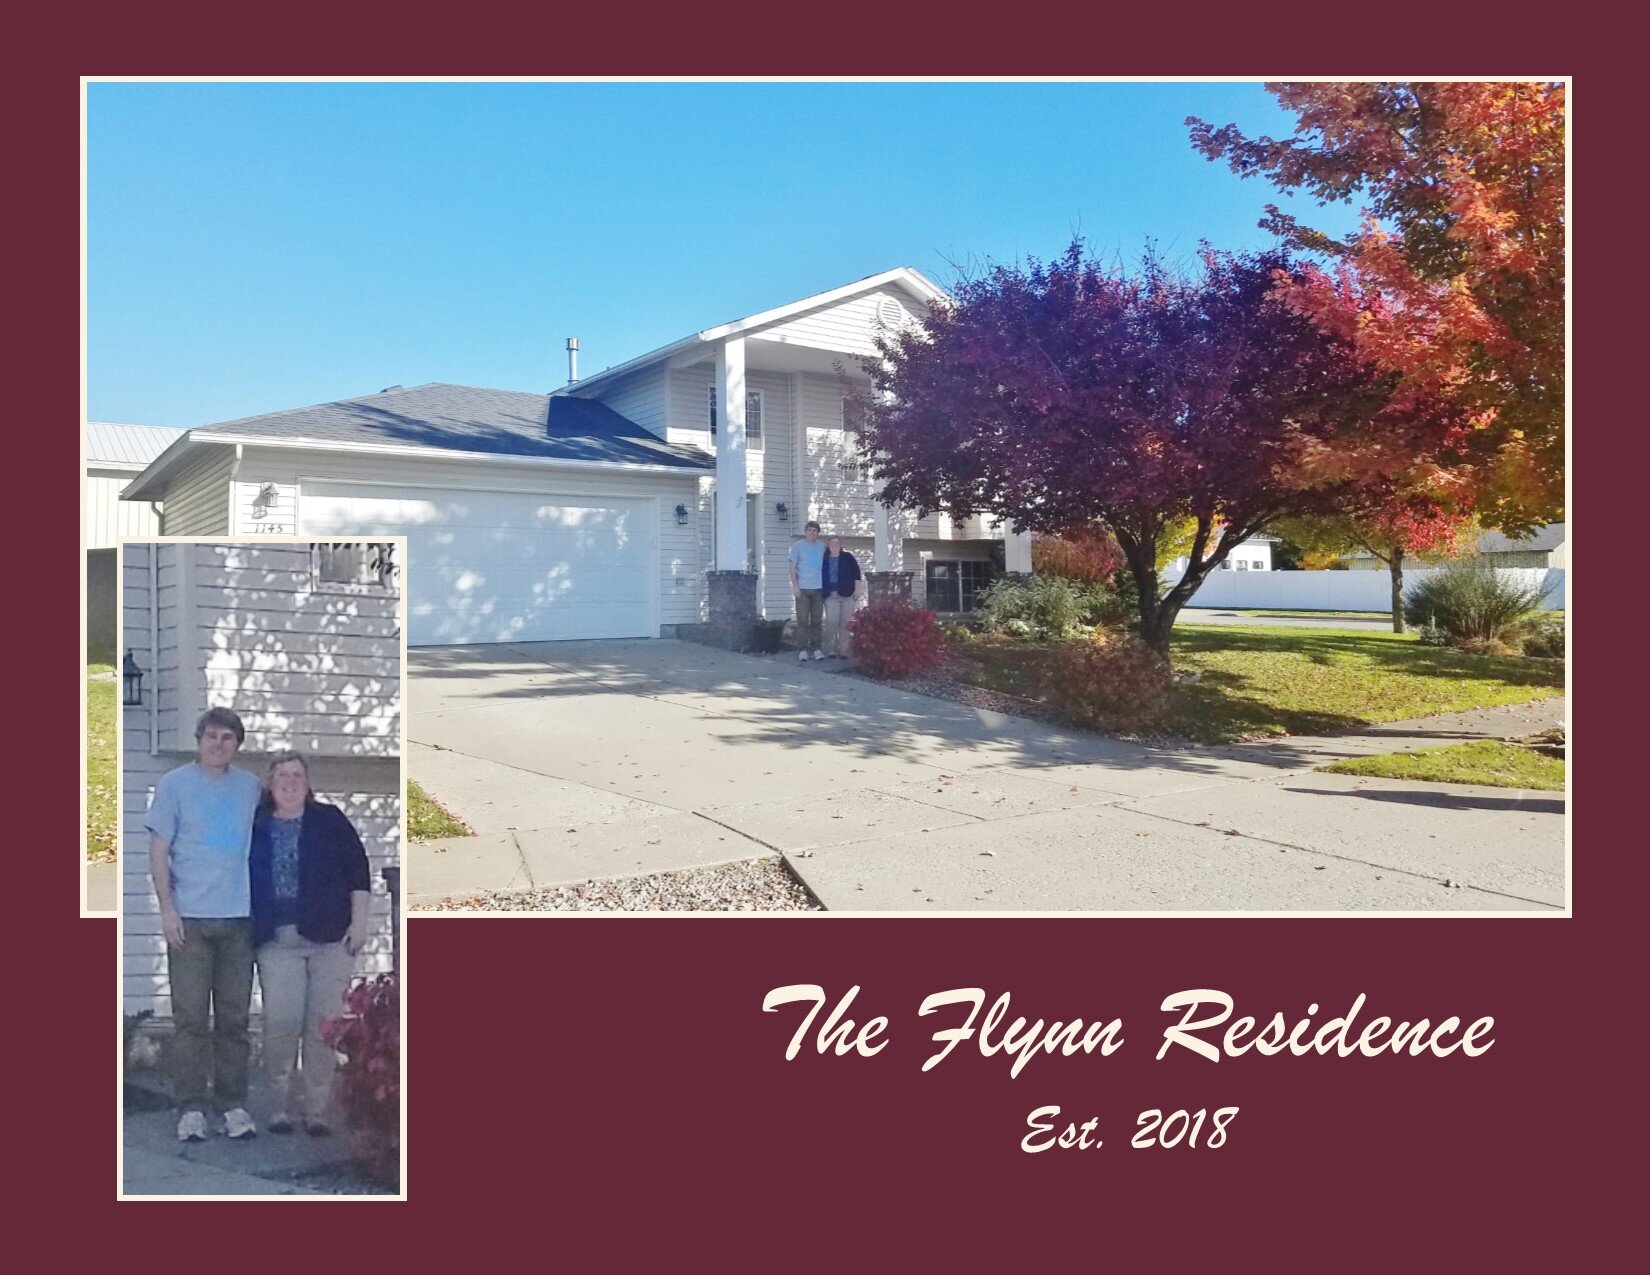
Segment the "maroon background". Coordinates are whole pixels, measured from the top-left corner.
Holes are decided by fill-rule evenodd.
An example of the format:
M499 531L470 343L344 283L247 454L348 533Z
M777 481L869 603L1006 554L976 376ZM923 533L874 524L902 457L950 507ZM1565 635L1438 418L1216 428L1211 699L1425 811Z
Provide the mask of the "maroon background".
M1582 706L1574 920L415 920L408 929L411 1199L406 1205L285 1205L277 1221L255 1204L116 1205L114 923L75 920L69 824L79 780L66 760L78 751L67 696L81 675L79 639L40 639L76 613L78 73L193 72L843 73L1185 74L1330 66L1329 71L1578 72L1583 120L1575 145L1586 264L1576 287L1583 563L1621 561L1643 538L1634 510L1642 474L1641 318L1626 289L1640 274L1642 155L1630 128L1640 72L1584 74L1587 31L1475 11L1459 19L1271 6L1219 31L1181 13L1169 47L1158 10L1040 21L1029 8L911 17L735 8L623 14L627 38L612 39L589 12L537 11L530 25L444 11L434 26L405 9L353 40L336 5L317 23L299 6L239 15L214 5L199 24L174 9L96 19L78 10L73 33L18 31L25 67L9 72L12 314L29 316L30 339L12 373L14 447L32 452L39 481L11 494L17 586L40 610L7 628L7 661L28 753L9 767L28 794L11 809L23 879L15 905L7 1142L27 1196L19 1238L49 1241L57 1258L274 1265L472 1260L506 1251L576 1268L662 1262L731 1267L1097 1264L1111 1258L1168 1269L1209 1265L1539 1269L1634 1263L1624 1235L1641 1197L1643 1055L1630 1052L1644 1009L1628 977L1643 970L1642 830L1633 822L1643 681L1626 615L1586 614L1576 635L1582 693L1609 675L1616 714ZM1362 990L1373 1014L1495 1016L1497 1045L1481 1059L1155 1058L1164 994L1202 985L1228 990L1246 1013L1339 1012ZM1012 992L1022 1014L1123 1018L1128 1045L1113 1057L1037 1058L1019 1079L966 1046L923 1075L934 1023L915 1016L928 992L971 984ZM782 1055L800 1010L760 1013L764 992L791 981L862 987L857 1018L888 1014L890 1046L874 1059ZM1126 1143L1141 1108L1240 1105L1224 1149L1131 1150ZM1020 1153L1026 1112L1047 1102L1103 1118L1101 1151Z

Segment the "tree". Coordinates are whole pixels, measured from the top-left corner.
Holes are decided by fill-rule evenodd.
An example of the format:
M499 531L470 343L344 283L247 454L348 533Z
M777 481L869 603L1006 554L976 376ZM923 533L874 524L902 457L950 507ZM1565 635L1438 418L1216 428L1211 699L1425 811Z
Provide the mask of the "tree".
M966 516L983 511L1037 533L1097 522L1115 538L1137 588L1141 637L1164 656L1180 609L1233 546L1283 517L1340 509L1363 485L1436 450L1445 418L1392 399L1391 378L1373 371L1344 339L1329 334L1272 295L1274 275L1297 276L1283 251L1238 256L1204 250L1200 269L1177 274L1149 255L1133 276L1085 259L1080 240L1052 263L996 268L958 288L954 304L934 306L921 326L879 338L879 358L864 361L874 388L864 401L861 437L889 503ZM1159 550L1184 520L1192 527L1186 572L1167 590L1159 586Z
M1278 83L1268 88L1298 118L1293 138L1246 138L1232 125L1216 128L1194 117L1187 120L1195 148L1245 177L1257 174L1323 202L1363 202L1363 227L1343 241L1334 240L1269 204L1262 222L1292 247L1329 255L1331 269L1306 268L1284 288L1291 303L1379 366L1399 372L1413 390L1454 399L1474 420L1470 457L1479 515L1486 523L1514 533L1563 517L1565 357L1565 91L1561 83Z
M1454 510L1422 494L1389 497L1384 503L1367 498L1358 509L1337 514L1311 516L1280 522L1274 529L1299 549L1301 565L1307 569L1324 569L1351 552L1366 551L1388 568L1391 584L1391 613L1394 633L1406 632L1403 601L1405 564L1408 559L1435 560L1456 556L1472 545L1479 525L1470 514Z

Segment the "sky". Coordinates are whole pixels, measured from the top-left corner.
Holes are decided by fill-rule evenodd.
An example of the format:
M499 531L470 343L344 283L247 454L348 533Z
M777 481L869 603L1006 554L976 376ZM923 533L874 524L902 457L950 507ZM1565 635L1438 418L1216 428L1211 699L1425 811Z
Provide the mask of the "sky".
M190 427L435 380L543 392L566 383L565 338L579 336L584 376L700 330L904 264L947 286L963 267L1056 255L1080 232L1097 255L1135 257L1149 240L1171 257L1190 254L1201 239L1233 250L1271 244L1256 224L1266 203L1290 201L1263 180L1243 180L1191 150L1185 116L1285 136L1293 124L1259 85L1237 84L92 84L87 89L87 405L89 419ZM1354 227L1357 209L1295 201L1304 220L1338 235Z

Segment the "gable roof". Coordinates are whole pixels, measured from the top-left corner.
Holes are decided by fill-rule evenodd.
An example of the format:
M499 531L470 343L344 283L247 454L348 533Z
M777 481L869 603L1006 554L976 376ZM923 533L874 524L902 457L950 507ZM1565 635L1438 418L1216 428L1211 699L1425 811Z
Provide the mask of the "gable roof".
M184 433L182 429L159 426L101 422L88 422L85 427L86 463L89 468L140 471Z
M878 273L839 287L726 323L705 329L594 374L553 392L553 397L580 395L590 388L602 386L611 379L725 338L775 324L799 314L889 285L899 286L921 301L930 302L949 299L946 292L914 268L902 266Z

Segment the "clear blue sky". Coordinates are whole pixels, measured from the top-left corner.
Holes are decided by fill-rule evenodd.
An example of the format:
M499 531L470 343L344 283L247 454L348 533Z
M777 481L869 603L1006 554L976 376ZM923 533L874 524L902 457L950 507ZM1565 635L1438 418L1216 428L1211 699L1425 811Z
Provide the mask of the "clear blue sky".
M101 85L88 89L88 405L91 419L190 426L433 380L543 391L565 382L564 338L579 335L587 374L698 330L903 264L948 284L955 262L1051 257L1080 229L1098 253L1135 255L1149 237L1173 255L1191 251L1200 237L1233 249L1269 242L1255 221L1277 191L1194 154L1181 121L1189 114L1281 135L1292 123L1259 85L366 84ZM1302 207L1312 222L1339 233L1353 225L1355 210Z

